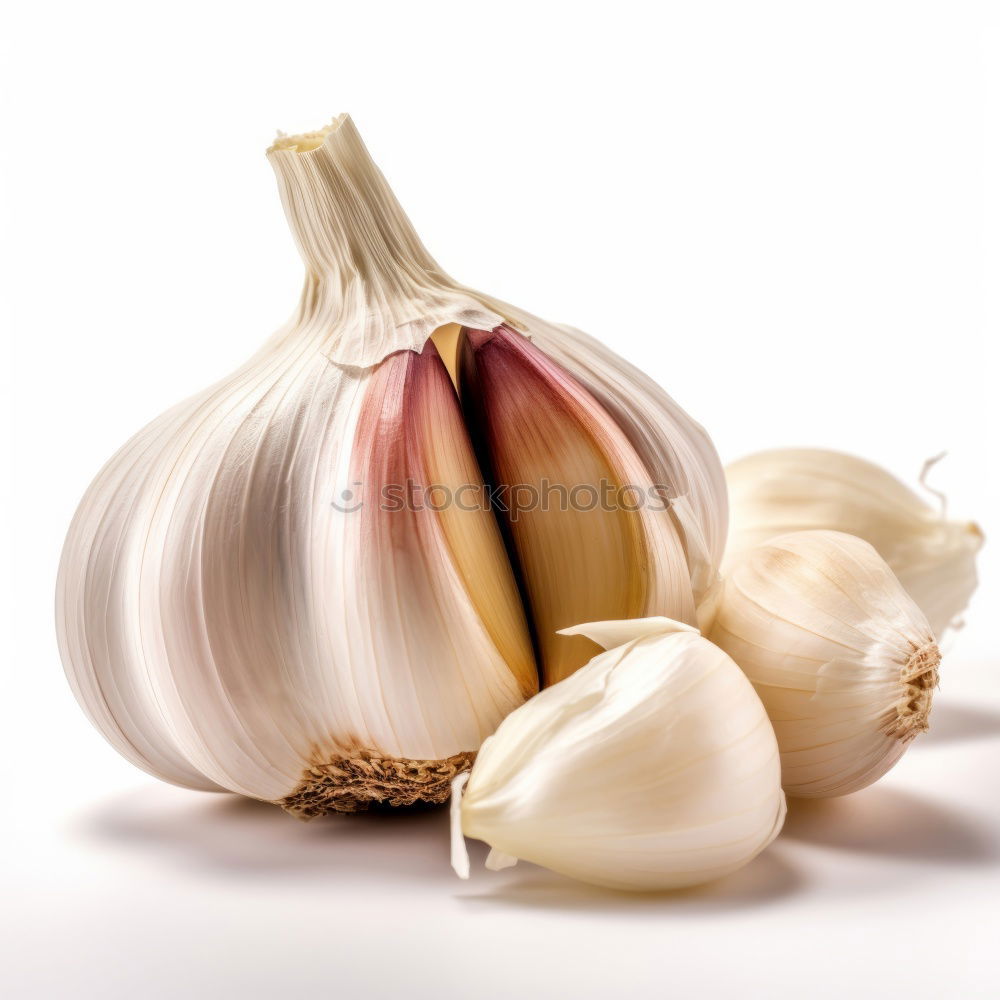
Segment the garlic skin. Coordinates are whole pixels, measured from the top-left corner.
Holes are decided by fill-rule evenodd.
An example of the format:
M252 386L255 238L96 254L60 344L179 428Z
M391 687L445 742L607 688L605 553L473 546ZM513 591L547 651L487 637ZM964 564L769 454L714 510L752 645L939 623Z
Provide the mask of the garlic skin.
M790 531L824 529L840 531L860 537L874 546L927 617L934 634L940 639L948 627L956 627L977 586L976 558L984 537L976 523L950 521L889 473L869 461L847 454L819 449L777 449L752 454L726 467L731 507L731 528L725 562L728 566L747 549Z
M185 787L231 791L276 803L302 817L385 802L442 801L485 737L539 686L530 619L494 512L481 506L385 510L385 486L483 487L481 473L453 380L460 330L499 330L527 338L616 426L608 431L647 479L667 482L679 500L664 517L658 549L643 538L644 606L659 599L658 579L683 582L670 599L689 611L717 575L726 533L725 477L708 437L655 384L591 340L459 286L431 259L345 114L317 133L279 139L268 152L291 229L307 268L301 299L292 319L236 372L164 414L132 438L100 472L81 503L66 538L57 587L57 632L69 683L92 722L121 754L151 774Z
M483 745L463 792L464 774L457 781L453 809L453 864L459 876L468 877L468 862L461 835L485 841L494 848L487 867L505 867L521 858L585 882L616 889L650 891L692 886L723 876L748 863L777 836L785 817L776 739L763 707L746 678L730 658L691 627L662 618L649 619L593 623L566 630L567 635L584 634L607 649L567 679L541 692L509 716Z
M833 531L804 531L786 534L745 552L728 570L711 638L744 669L768 711L781 751L783 788L792 797L826 797L846 794L865 787L884 775L900 758L915 737L927 729L933 691L938 682L939 651L928 621L872 546L857 537Z

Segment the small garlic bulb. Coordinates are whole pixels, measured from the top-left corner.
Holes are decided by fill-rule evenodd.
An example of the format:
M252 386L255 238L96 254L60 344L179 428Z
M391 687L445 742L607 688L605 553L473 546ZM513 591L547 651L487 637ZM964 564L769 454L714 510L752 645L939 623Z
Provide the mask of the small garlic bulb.
M881 777L897 762L915 736L927 729L933 691L938 681L939 651L927 620L871 545L856 537L833 531L805 531L786 534L742 553L726 574L711 638L740 665L754 685L772 721L781 752L783 788L789 796L820 797L841 795L863 788Z
M541 635L588 618L666 614L694 621L699 602L717 578L727 527L724 474L709 438L657 385L597 342L455 283L427 252L345 114L315 133L280 138L267 153L306 273L301 298L291 320L237 371L159 417L125 444L93 480L68 531L57 586L57 623L61 654L73 690L90 719L121 754L150 773L181 786L226 790L277 803L299 816L448 798L452 776L468 767L483 739L545 681L556 680L587 661L596 647L583 637L556 646ZM540 487L549 478L557 486L665 489L671 502L661 508L569 510L528 504L511 513L486 488Z
M732 872L750 861L776 837L786 814L775 737L760 700L732 659L690 627L660 617L636 620L594 623L564 630L567 635L585 635L608 649L570 677L540 693L510 715L483 745L463 793L466 774L458 777L452 806L453 864L459 876L469 877L463 835L485 841L494 848L486 866L500 869L520 858L586 882L617 889L656 890L696 885Z
M726 473L730 494L731 530L726 556L727 565L749 548L774 537L798 530L826 529L846 532L868 541L888 563L898 579L925 614L935 635L940 638L948 626L954 626L977 587L976 557L984 538L976 523L950 521L886 471L867 461L844 453L818 449L776 449L753 454L727 466Z

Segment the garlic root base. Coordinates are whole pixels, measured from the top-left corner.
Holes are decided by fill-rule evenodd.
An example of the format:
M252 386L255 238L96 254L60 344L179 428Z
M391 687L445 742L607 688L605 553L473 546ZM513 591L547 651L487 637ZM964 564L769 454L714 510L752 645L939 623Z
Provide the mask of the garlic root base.
M935 642L916 648L904 667L902 678L906 685L906 694L897 709L897 720L888 732L906 743L929 729L929 717L933 693L939 682L940 650Z
M325 763L314 764L304 772L301 782L292 793L277 802L288 812L304 821L333 812L351 813L365 811L373 804L387 804L393 806L407 806L419 803L440 804L450 797L452 782L457 775L470 769L476 755L475 751L466 751L444 759L425 760L385 757L375 753L363 752L349 758L337 758Z

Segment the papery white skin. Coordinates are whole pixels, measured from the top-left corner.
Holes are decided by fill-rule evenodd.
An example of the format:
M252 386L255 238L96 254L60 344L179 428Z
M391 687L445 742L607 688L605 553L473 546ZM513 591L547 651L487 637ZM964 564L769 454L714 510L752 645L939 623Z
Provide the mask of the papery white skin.
M783 787L790 796L819 797L841 795L863 788L884 775L900 758L914 737L925 729L940 656L929 623L872 546L853 536L827 530L789 533L743 553L727 573L711 639L733 657L753 683L771 718L782 754Z
M439 565L422 552L421 582L402 601L364 586L361 519L332 513L329 503L350 485L349 444L372 372L346 373L330 365L305 335L156 421L111 461L85 498L67 541L59 589L60 635L71 681L84 707L117 749L137 765L169 781L193 787L223 787L270 801L290 793L319 746L349 752L357 746L418 758L441 758L476 746L524 696L445 557Z
M541 692L509 716L483 746L463 791L464 774L457 782L461 832L493 846L490 867L502 867L517 857L583 881L616 889L651 891L692 886L728 874L749 862L773 840L783 824L785 809L775 737L759 698L733 660L692 628L660 617L620 622L593 623L564 631L584 635L609 648L569 678ZM459 839L453 855L457 873L468 875Z
M400 759L437 760L473 750L537 685L526 628L492 516L459 522L446 515L396 539L400 527L334 513L330 505L354 487L368 456L354 452L358 440L376 441L379 454L412 428L411 414L391 401L371 412L377 387L421 377L432 386L417 393L426 417L458 403L441 395L439 372L418 366L432 331L451 322L487 330L506 321L549 351L615 413L652 477L669 476L681 496L673 535L690 567L693 599L716 578L727 525L722 468L706 435L654 383L581 334L549 324L451 282L424 249L346 115L318 134L279 141L269 152L286 212L307 268L302 298L291 320L241 369L155 420L127 443L99 474L80 505L66 540L56 596L60 650L73 690L92 721L124 757L162 779L193 788L223 788L275 802L292 794L308 767L362 750ZM456 476L471 460L460 424L398 450L421 467L441 463ZM483 563L477 587L469 582L478 560Z
M819 449L776 449L753 454L728 465L726 474L730 495L731 527L725 562L728 566L746 550L773 537L800 530L829 529L858 536L874 546L927 617L938 639L949 626L955 626L977 586L976 557L984 538L977 524L950 520L886 471L863 459L839 452Z

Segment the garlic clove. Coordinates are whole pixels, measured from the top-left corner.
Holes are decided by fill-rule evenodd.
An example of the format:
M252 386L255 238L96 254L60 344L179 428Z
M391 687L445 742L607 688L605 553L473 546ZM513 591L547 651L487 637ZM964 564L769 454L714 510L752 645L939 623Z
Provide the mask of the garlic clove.
M539 677L526 615L498 525L485 503L481 507L467 508L451 502L439 514L440 528L450 559L443 558L440 566L449 566L449 588L454 586L451 569L461 577L464 600L469 600L490 641L516 680L522 697L529 697L538 691ZM483 497L486 488L478 481L478 467L463 428L456 422L452 433L441 434L446 425L445 420L436 420L424 426L429 438L427 475L432 482L450 484L451 497L456 496L471 483ZM453 394L448 400L451 416L457 419L458 413ZM442 395L451 388L442 384L438 388Z
M323 569L333 576L323 608L330 642L342 643L325 711L340 733L358 734L346 745L320 744L296 788L283 799L285 807L297 812L349 807L359 795L405 803L409 794L445 795L450 770L467 766L473 752L504 715L537 689L537 673L519 594L493 516L472 497L456 503L458 490L475 490L480 478L451 380L432 342L421 351L392 354L371 373L352 433L349 480L361 484L358 515L343 517L345 551ZM360 776L339 789L331 779L342 778L342 760L359 760ZM362 765L373 761L384 774L364 782ZM419 773L409 793L406 788L415 768Z
M501 491L509 510L501 511L522 576L539 649L544 684L556 683L587 662L596 650L586 638L559 639L556 631L581 620L629 618L657 612L692 621L695 617L694 597L682 540L645 467L609 412L574 378L521 335L502 326L492 332L467 330L459 355L459 389L488 480Z
M749 550L734 562L726 577L718 614L710 637L738 663L754 685L767 710L781 749L785 793L793 796L821 797L845 794L867 786L883 775L898 761L913 738L926 729L941 657L928 622L872 546L860 539L839 532L807 531L786 534Z
M538 322L534 317L520 319L520 326L530 335L532 343L579 381L612 417L640 459L650 479L670 497L670 515L684 543L695 602L700 605L717 582L726 546L729 518L726 479L710 436L657 383L593 337L573 328Z
M142 669L143 632L141 627L140 560L126 555L133 552L148 525L150 497L157 484L147 467L160 439L176 431L182 421L177 411L169 411L134 437L106 465L83 498L64 545L57 588L56 605L60 650L72 691L91 722L124 758L148 773L176 785L201 790L222 789L190 762L158 700L150 671Z
M949 626L955 626L977 587L976 557L984 539L980 528L971 522L951 522L884 469L852 455L820 449L779 449L752 454L726 467L730 496L732 525L725 563L732 564L746 549L792 531L830 529L857 536L873 545L926 615L936 636L941 637Z
M542 691L510 715L482 748L466 785L457 781L453 803L453 858L457 873L466 877L468 869L460 834L488 842L496 855L527 860L586 882L618 889L655 890L695 885L734 871L754 858L779 833L785 814L776 741L760 700L738 667L720 650L683 623L660 619L641 622L596 623L572 629L611 642L632 632L637 637L600 654L568 678Z

